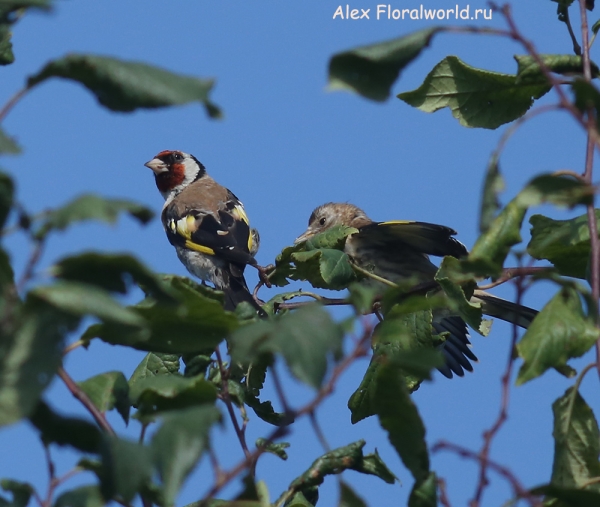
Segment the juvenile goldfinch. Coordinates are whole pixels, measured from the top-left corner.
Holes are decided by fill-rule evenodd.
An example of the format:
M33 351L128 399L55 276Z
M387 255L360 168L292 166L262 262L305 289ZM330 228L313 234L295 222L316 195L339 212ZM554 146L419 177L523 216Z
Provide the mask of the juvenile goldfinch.
M429 260L429 255L461 257L468 254L466 247L453 237L457 232L448 227L423 222L405 221L376 222L370 219L362 209L348 203L327 203L316 208L310 216L307 230L294 241L300 243L332 227L340 225L356 228L358 232L347 236L344 250L356 265L378 276L395 283L410 279L417 284L433 281L438 268ZM451 315L445 310L434 310L432 326L437 333L448 332L447 340L439 347L447 363L438 370L449 379L453 373L463 377L464 370L473 371L470 361L478 361L470 349L469 334L465 323L460 317ZM526 327L538 312L534 310L496 297L477 289L470 301L480 302L484 313Z
M232 311L243 300L254 306L261 316L265 314L249 292L243 275L246 264L257 265L254 257L258 249L258 230L250 228L248 218L240 201L230 190L220 185L208 175L204 166L192 155L179 151L165 150L144 165L153 171L158 189L165 199L161 215L161 220L169 241L175 248L178 256L189 272L202 280L210 282L225 294L225 308Z

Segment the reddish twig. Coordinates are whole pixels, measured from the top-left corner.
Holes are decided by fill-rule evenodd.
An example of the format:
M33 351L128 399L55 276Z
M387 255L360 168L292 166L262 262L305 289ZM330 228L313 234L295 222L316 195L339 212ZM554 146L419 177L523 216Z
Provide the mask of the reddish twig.
M352 352L347 356L335 367L329 380L318 392L313 400L297 411L292 412L296 419L309 414L313 412L325 398L332 394L339 378L355 360L366 355L369 348L368 346L373 329L371 325L366 325L360 340L358 340ZM270 435L266 438L264 446L259 447L248 456L228 471L223 472L201 502L201 505L207 505L208 501L214 497L225 486L242 472L252 466L264 452L265 447L269 444L286 435L289 430L287 426L280 426L272 431Z
M34 245L33 250L26 265L22 275L18 282L16 286L18 292L22 291L27 283L33 278L35 269L42 256L44 244L43 240L36 239Z
M316 418L316 414L313 410L313 412L309 413L309 419L314 432L318 439L325 452L329 452L331 449L326 439L325 435Z
M115 432L104 416L95 406L86 394L66 372L63 367L59 367L57 374L63 381L67 388L76 399L79 400L92 416L98 425L111 436L115 436Z
M443 478L439 478L438 477L437 482L439 493L439 500L442 506L445 507L451 507L451 506L447 492L446 487L446 482Z
M551 267L534 267L528 266L526 267L522 267L504 268L499 278L489 284L478 286L478 289L487 290L505 283L515 278L521 278L547 272L551 272L555 269Z
M2 122L10 111L19 101L27 92L30 88L23 88L14 94L3 107L0 111L0 122Z
M543 507L542 502L526 488L522 485L515 475L507 468L491 460L487 460L487 466L495 471L509 482L514 492L515 497L527 500L531 506L538 507ZM482 462L480 455L463 447L444 441L438 441L432 448L433 453L445 450L455 453L464 458L471 459L478 462Z
M221 377L221 398L225 404L236 434L247 460L251 455L246 442L245 433L240 426L235 413L228 387L228 383L229 373L224 366L219 348L217 347L215 350L217 361Z
M51 457L49 447L44 446L45 455L48 469L49 481L47 493L45 500L36 495L36 497L41 507L51 507L53 498L56 489L65 482L82 471L82 468L76 467L60 477L56 477L56 469Z

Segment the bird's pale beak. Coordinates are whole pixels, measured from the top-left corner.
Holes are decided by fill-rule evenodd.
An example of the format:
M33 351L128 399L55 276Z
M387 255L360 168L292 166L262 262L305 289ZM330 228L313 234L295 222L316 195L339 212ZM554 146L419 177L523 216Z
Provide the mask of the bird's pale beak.
M145 166L149 168L156 174L160 174L160 173L168 171L168 168L166 164L161 160L157 158L155 158L150 161L144 164Z
M298 244L307 240L311 238L314 234L309 230L308 230L294 240L294 244Z

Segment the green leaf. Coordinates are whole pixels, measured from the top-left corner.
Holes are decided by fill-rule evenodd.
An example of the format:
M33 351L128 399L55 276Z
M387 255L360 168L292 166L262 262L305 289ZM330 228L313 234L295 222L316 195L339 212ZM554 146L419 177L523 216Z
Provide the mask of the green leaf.
M263 448L265 452L272 454L276 456L285 461L289 458L285 450L290 447L290 444L286 442L278 442L280 443L269 442L263 438L258 438L255 443L256 448Z
M81 389L100 412L104 413L115 408L127 425L130 411L129 394L129 386L123 373L118 371L111 371L94 376L78 384Z
M378 477L388 484L394 484L397 480L396 476L392 473L383 461L376 450L374 454L370 454L363 456L363 460L355 468L355 470L365 474L372 475Z
M158 299L164 299L173 301L173 297L160 276L154 273L136 258L127 254L109 254L93 252L89 252L63 258L51 268L51 272L55 277L70 281L80 282L96 286L111 292L127 293L128 287L132 281L143 288L145 292Z
M540 54L538 56L549 70L554 73L566 75L579 74L583 75L583 60L581 56L562 54ZM546 78L535 58L529 55L515 55L514 57L518 64L517 79L517 83L528 81L533 81L538 83ZM599 72L597 65L591 61L592 77L597 77Z
M7 479L0 480L0 485L4 491L12 492L13 500L9 505L11 507L25 507L28 505L29 501L35 490L30 484ZM0 503L3 501L0 497Z
M340 481L340 496L338 504L338 507L368 507L364 500L353 491L352 488L343 481Z
M56 413L44 402L40 400L30 418L30 422L41 432L40 438L46 445L52 443L60 445L68 445L83 452L90 453L96 453L100 452L103 436L97 426L82 419L62 416Z
M43 10L49 10L51 6L50 0L3 0L0 4L0 65L7 65L13 63L15 59L12 47L11 39L12 35L11 30L13 25L21 16L16 14L21 10L32 8Z
M434 112L445 107L449 107L453 115L463 126L493 129L523 116L535 101L549 91L550 87L545 81L538 83L517 83L517 76L488 71L471 67L454 56L448 56L436 65L418 89L397 95L401 100L426 112Z
M204 288L185 278L171 277L168 281L170 290L179 302L178 306L149 298L129 309L145 319L145 328L141 329L109 323L91 326L84 335L84 340L98 337L109 344L129 346L139 350L167 353L187 354L202 353L208 349L213 349L240 324L233 313L225 311L213 289Z
M435 279L440 285L449 299L450 305L469 326L484 336L488 334L490 329L482 319L482 309L480 303L471 303L465 294L464 288L452 279L453 274L460 270L460 260L448 256L443 259L441 266L435 276Z
M10 259L6 251L0 248L0 312L2 312L2 306L5 300L11 299L14 303L17 297L14 291L14 272L12 268Z
M569 488L564 488L549 484L531 489L530 493L537 496L544 496L552 498L560 501L560 503L551 503L546 500L545 505L559 507L597 507L600 503L600 493L593 491Z
M130 112L140 108L152 109L196 102L202 103L210 117L220 117L221 113L218 107L211 103L208 97L214 83L212 80L176 74L166 70L140 62L126 61L110 57L81 54L70 54L62 58L49 62L40 72L28 78L28 87L31 88L52 77L58 77L75 81L83 85L95 95L100 104L113 111Z
M87 315L93 315L104 321L139 328L145 325L144 319L130 309L122 306L105 291L96 287L82 283L72 282L58 282L50 286L39 286L31 291L32 295L63 312L80 317Z
M592 25L591 29L594 34L594 35L598 35L597 34L600 29L600 20L598 20Z
M151 415L162 411L175 410L215 402L217 395L217 391L213 384L205 380L202 376L187 378L175 375L159 375L138 380L131 385L130 398L133 406L137 407L141 415Z
M36 406L40 396L52 379L62 361L62 351L67 333L78 325L79 319L57 310L29 293L25 304L19 310L16 322L4 323L3 335L0 341L0 426L10 424L28 416Z
M329 65L329 85L331 89L341 89L353 91L367 98L378 101L384 101L389 97L391 87L405 67L414 60L429 43L435 34L444 31L444 27L434 27L421 30L399 38L376 44L360 47L334 55L331 59Z
M46 215L41 226L38 229L35 234L37 238L42 239L50 232L54 230L63 230L74 223L83 221L96 220L111 223L115 223L120 213L126 213L145 225L155 214L148 208L130 201L115 199L107 199L91 194L87 194L79 197L62 207L51 211Z
M362 473L375 475L388 482L387 477L379 474L380 470L371 466L365 466L362 450L365 444L364 440L360 440L346 446L335 449L316 459L308 469L291 483L288 489L290 498L296 493L302 493L315 504L318 497L316 489L324 480L327 475L339 474L346 470L354 470Z
M438 336L432 334L432 316L431 311L423 311L397 315L393 312L382 322L376 326L372 339L373 345L373 355L366 372L359 386L349 399L348 406L351 412L351 422L355 424L361 420L376 414L374 399L379 378L378 374L382 367L389 364L395 375L398 382L403 384L411 392L417 389L423 380L431 378L430 373L431 369L443 365L443 359L440 353L433 349L442 342Z
M438 503L437 494L437 478L435 472L430 472L426 479L419 483L415 483L411 492L408 502L408 507L437 507Z
M166 505L173 505L178 492L186 478L196 465L208 444L208 437L211 427L220 420L220 412L214 407L199 407L180 411L164 417L164 422L152 439L152 446L158 470L163 483L163 491Z
M102 466L99 473L100 479L100 488L103 498L107 500L117 496L121 497L124 502L128 503L149 484L153 470L153 454L151 448L132 442L114 437L106 437L101 450Z
M0 171L0 229L4 226L13 205L14 193L14 184L11 178L6 174Z
M572 387L566 390L564 395L553 403L554 424L553 435L555 441L554 458L552 472L551 484L556 487L577 489L581 488L593 478L600 476L600 465L598 458L600 451L600 434L594 414L581 395ZM600 484L595 483L587 486L586 490L600 493Z
M491 157L488 163L484 184L480 213L479 229L481 234L487 232L491 226L498 212L501 208L498 198L498 194L504 190L504 181L500 173L498 155L495 151Z
M405 465L411 472L417 483L424 481L429 476L429 460L425 438L425 428L416 407L412 401L404 383L399 378L391 365L383 365L377 374L376 385L373 397L373 405L383 429L387 431L388 438Z
M0 154L17 154L21 153L21 149L17 143L0 128ZM0 26L0 33L1 31L1 24Z
M282 354L292 374L299 380L315 388L319 388L326 374L328 357L332 354L335 360L341 358L343 333L342 327L334 322L327 311L315 304L267 321L263 320L241 327L232 334L230 342L231 346L232 360L247 364L252 363L263 354L274 353Z
M537 259L545 259L549 261L557 268L561 275L586 279L589 271L590 253L590 236L587 213L575 218L567 220L554 220L541 215L534 215L530 218L531 230L531 239L527 247L527 253ZM600 225L600 210L596 210L596 220Z
M55 500L53 507L103 507L106 503L102 497L99 487L96 485L85 485L63 493Z
M149 352L136 368L129 380L129 384L131 388L137 381L147 378L162 375L173 375L178 374L180 367L179 355L173 354L166 354Z
M596 327L592 316L584 314L579 294L575 289L568 287L563 287L546 305L532 322L517 346L518 353L524 359L524 363L520 368L516 384L520 385L541 375L549 368L565 366L569 359L581 356L589 350L600 336L600 330Z

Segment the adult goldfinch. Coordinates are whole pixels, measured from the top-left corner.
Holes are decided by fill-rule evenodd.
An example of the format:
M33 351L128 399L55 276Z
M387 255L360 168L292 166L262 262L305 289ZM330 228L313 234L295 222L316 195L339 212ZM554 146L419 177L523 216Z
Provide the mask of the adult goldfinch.
M316 208L310 216L307 230L294 241L300 243L334 226L341 225L355 228L359 231L347 237L344 250L356 265L392 282L411 280L417 284L433 281L438 268L429 260L429 255L461 257L468 254L466 247L453 237L457 232L448 227L423 222L405 221L376 222L370 219L362 209L348 203L327 203ZM478 360L470 349L469 336L465 322L458 316L448 315L447 311L434 310L432 326L437 333L448 332L447 338L440 348L445 358L446 364L438 370L449 379L453 373L463 377L464 370L473 371L470 361ZM480 301L484 313L526 327L538 312L534 310L496 297L477 289L471 301Z
M192 155L179 151L165 150L144 165L153 171L158 189L165 199L161 215L161 220L169 241L175 247L178 257L190 273L205 281L209 281L225 294L225 308L232 311L242 301L250 302L262 316L263 311L251 295L244 279L244 270L247 264L256 265L254 257L258 249L258 231L250 228L249 221L241 202L230 190L220 185L208 175L204 166Z

